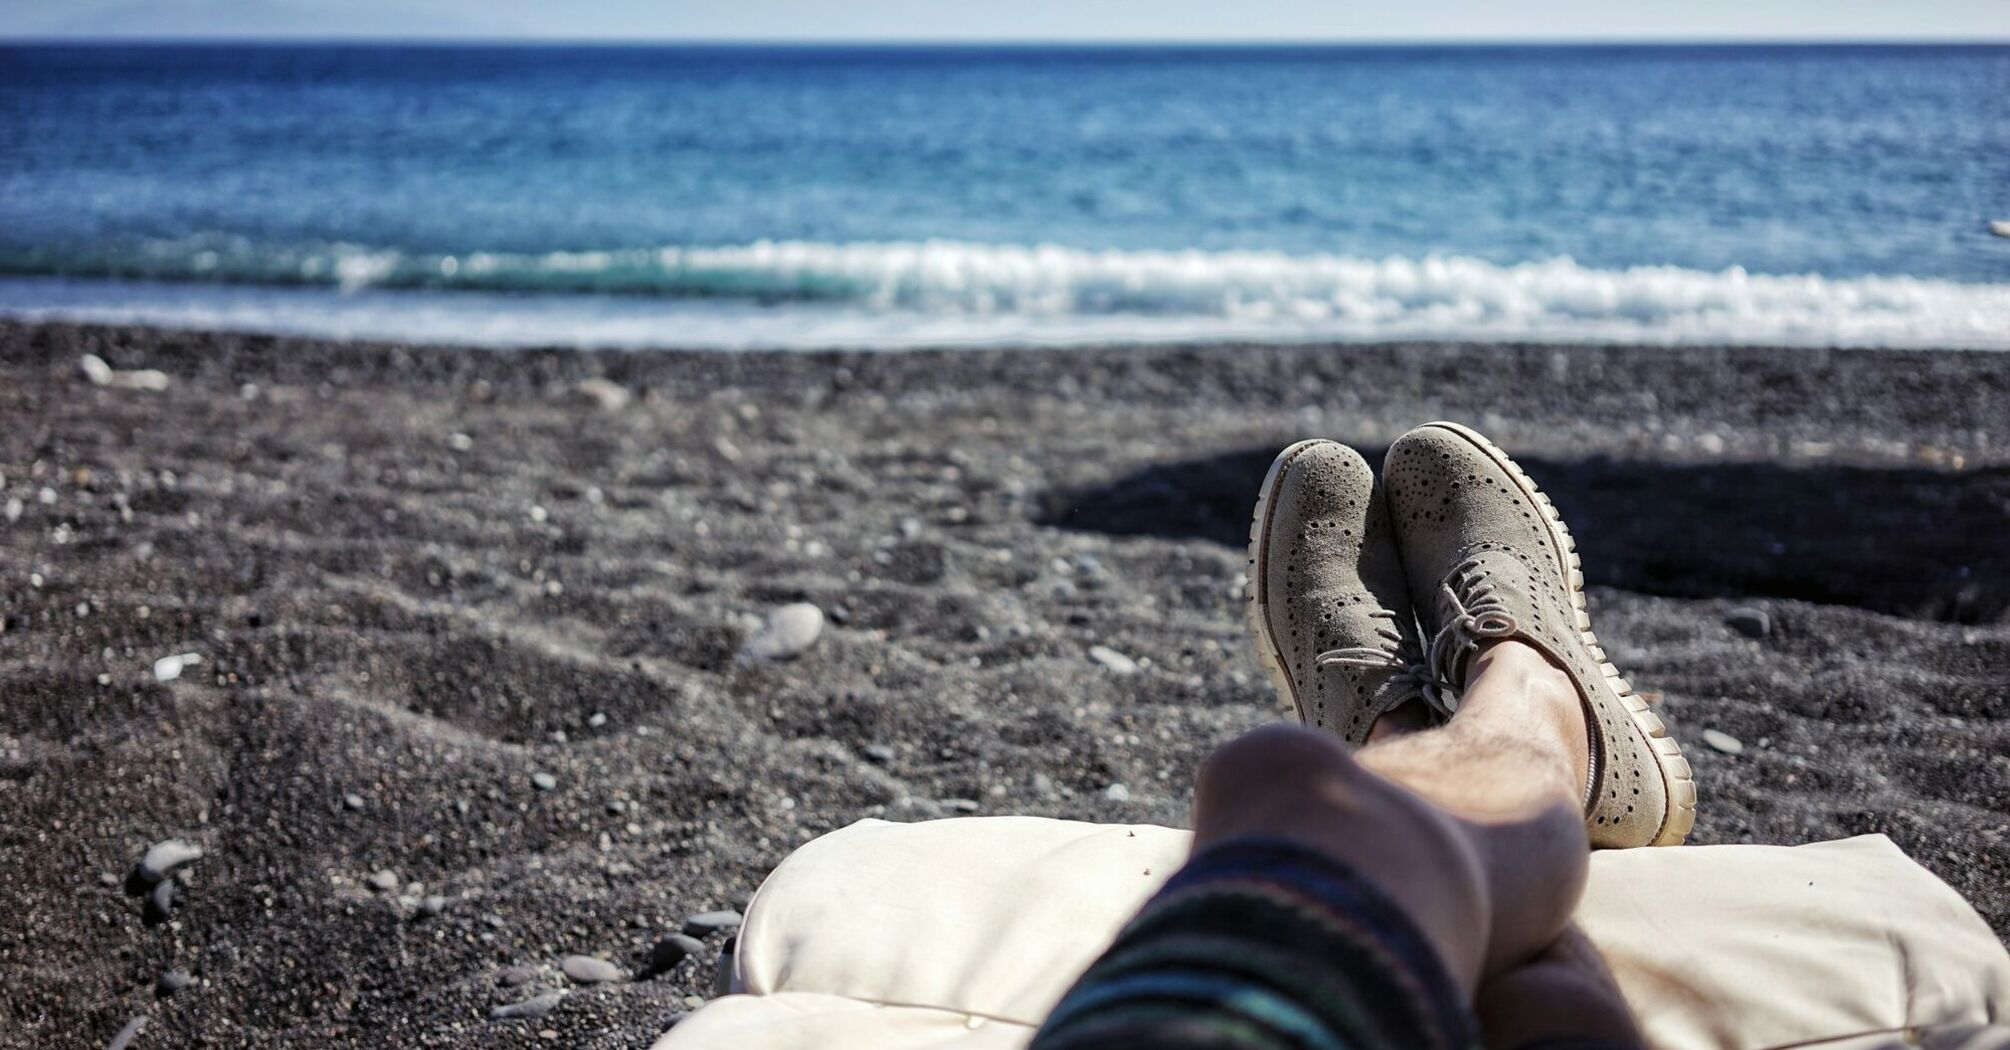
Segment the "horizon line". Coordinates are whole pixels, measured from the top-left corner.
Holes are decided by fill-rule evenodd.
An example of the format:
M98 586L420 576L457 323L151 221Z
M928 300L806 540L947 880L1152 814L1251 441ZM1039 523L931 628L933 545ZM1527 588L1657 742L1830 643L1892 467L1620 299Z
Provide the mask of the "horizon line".
M1020 38L1016 39L888 38L623 37L612 36L550 37L515 35L317 36L191 35L40 35L0 36L0 46L41 45L94 46L198 45L274 46L324 45L335 46L553 46L774 48L825 49L848 48L1121 48L1144 49L1209 48L1588 47L1949 46L2010 47L2010 36L1998 37L1652 37L1317 38L1313 39L1253 38L1184 39L1170 38Z

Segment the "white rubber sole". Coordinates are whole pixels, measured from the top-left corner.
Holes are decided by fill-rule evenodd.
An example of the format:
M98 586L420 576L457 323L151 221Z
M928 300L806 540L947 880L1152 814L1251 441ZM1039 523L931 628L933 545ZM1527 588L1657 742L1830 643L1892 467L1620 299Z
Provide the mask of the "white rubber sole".
M1284 667L1284 658L1276 644L1268 621L1266 540L1278 485L1292 460L1307 448L1329 442L1325 439L1307 439L1287 447L1273 461L1260 488L1251 523L1245 586L1245 614L1260 665L1269 676L1274 690L1283 708L1290 711L1301 725L1311 725L1297 697L1295 684Z
M1559 569L1567 583L1573 605L1575 624L1584 645L1596 660L1608 686L1615 692L1633 722L1647 737L1663 777L1669 807L1660 830L1648 844L1653 846L1680 845L1694 827L1697 794L1691 769L1676 740L1668 735L1667 727L1608 659L1592 630L1588 614L1581 563L1570 533L1550 500L1505 452L1474 430L1454 422L1436 421L1423 426L1447 430L1467 441L1497 462L1539 510L1560 555Z

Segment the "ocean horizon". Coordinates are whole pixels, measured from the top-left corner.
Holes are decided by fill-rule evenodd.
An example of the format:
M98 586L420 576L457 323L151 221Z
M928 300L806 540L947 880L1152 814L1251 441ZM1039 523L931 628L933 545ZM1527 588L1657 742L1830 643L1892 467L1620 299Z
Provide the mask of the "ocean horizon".
M0 45L0 316L470 344L758 348L1409 340L2010 348L2010 241L1989 231L2010 208L2010 46L1908 44L956 45L128 44Z

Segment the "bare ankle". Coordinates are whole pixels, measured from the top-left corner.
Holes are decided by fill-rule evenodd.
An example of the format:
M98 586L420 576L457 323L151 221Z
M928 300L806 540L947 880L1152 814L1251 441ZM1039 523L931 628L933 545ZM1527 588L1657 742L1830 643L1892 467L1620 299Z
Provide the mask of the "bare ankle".
M1589 737L1582 698L1569 675L1537 649L1511 638L1489 644L1472 657L1458 716L1474 722L1514 723L1547 745L1567 767L1571 782L1582 786L1588 779Z

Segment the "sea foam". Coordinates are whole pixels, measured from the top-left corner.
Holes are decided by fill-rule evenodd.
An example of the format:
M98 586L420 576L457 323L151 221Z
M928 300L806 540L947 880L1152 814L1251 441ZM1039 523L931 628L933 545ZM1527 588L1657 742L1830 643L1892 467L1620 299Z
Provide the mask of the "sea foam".
M67 282L59 296L48 282L14 280L0 296L0 311L16 316L65 316L449 341L741 347L1245 340L1270 341L1421 339L2010 348L2010 285L1887 276L1776 275L1649 266L1602 271L1564 258L1505 265L1463 256L1368 258L1252 251L1126 251L934 241L887 243L758 242L747 245L537 253L426 254L348 245L274 251L240 244L176 251L166 245L83 269L87 277L200 282L224 287L179 297L134 296L131 285ZM125 289L92 296L94 286Z

